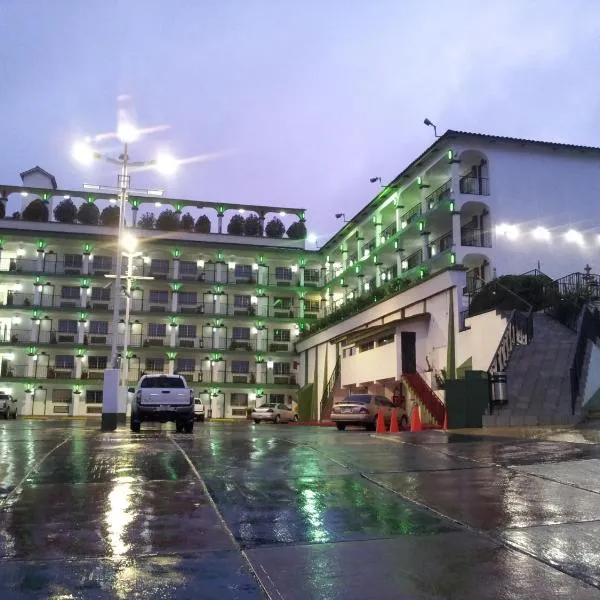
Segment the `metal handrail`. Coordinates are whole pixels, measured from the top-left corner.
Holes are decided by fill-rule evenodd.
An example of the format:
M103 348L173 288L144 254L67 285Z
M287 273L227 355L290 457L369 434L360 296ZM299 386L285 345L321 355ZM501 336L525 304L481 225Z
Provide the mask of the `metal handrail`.
M325 386L324 387L322 396L321 401L321 410L325 407L330 398L341 370L340 358L338 357L332 373Z

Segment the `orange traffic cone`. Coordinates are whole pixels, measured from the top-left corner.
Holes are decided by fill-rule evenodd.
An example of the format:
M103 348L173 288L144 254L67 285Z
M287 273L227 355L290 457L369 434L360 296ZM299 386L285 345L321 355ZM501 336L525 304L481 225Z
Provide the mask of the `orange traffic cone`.
M392 409L390 427L389 433L399 433L398 416L396 407Z
M379 409L377 417L376 426L376 433L386 433L386 430L384 418L383 414L382 409Z
M444 414L443 426L443 430L446 431L448 430L448 426L447 409Z
M420 407L417 405L413 405L411 416L411 423L410 432L417 432L422 431L422 426L420 412Z

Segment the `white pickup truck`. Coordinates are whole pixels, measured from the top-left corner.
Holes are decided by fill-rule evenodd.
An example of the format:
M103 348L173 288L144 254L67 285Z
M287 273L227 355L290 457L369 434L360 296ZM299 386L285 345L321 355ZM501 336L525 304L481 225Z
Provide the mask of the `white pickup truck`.
M139 433L142 422L163 422L171 421L175 422L177 432L193 433L194 423L194 391L187 386L185 378L180 375L149 374L141 376L136 388L130 388L129 392L133 394L130 425L131 431Z

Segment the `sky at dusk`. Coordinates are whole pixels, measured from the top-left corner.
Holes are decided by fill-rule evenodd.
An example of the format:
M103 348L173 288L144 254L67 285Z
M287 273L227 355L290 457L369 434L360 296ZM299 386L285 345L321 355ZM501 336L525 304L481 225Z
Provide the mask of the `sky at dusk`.
M70 147L77 138L116 129L117 96L131 95L139 125L169 124L170 130L144 138L130 151L133 159L148 159L164 148L181 157L222 152L218 159L188 165L171 179L149 172L135 176L133 187L165 187L167 195L213 201L259 203L308 208L308 228L324 241L337 230L336 211L354 215L377 191L368 179L374 175L389 181L433 140L433 131L422 124L425 116L438 124L438 130L453 129L600 146L600 86L596 61L600 53L600 4L591 0L429 0L105 0L101 2L4 0L0 5L0 130L2 138L1 183L20 184L19 172L38 164L55 175L61 188L79 189L84 181L114 184L117 177L107 164L84 168L71 161Z

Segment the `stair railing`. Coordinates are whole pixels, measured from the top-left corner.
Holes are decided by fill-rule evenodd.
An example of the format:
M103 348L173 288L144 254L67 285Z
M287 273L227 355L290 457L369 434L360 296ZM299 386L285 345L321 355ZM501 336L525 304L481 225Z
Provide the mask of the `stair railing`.
M321 401L321 416L322 416L327 405L330 401L334 391L335 385L340 375L340 369L341 365L339 356L338 355L334 368L330 377L324 387L322 396Z
M574 356L570 371L571 403L571 413L575 414L577 400L581 391L581 387L583 371L588 340L595 343L600 337L600 313L598 309L588 304L582 308L578 321L577 333Z
M407 385L410 387L432 417L437 423L441 427L443 423L446 410L446 406L418 372L412 373L404 373L403 378Z

